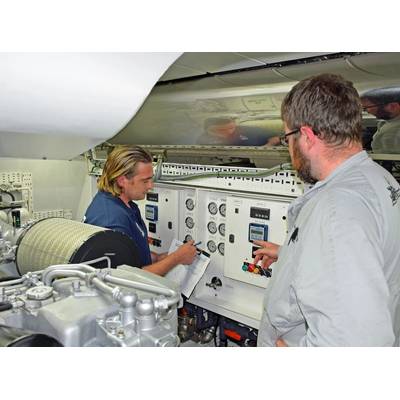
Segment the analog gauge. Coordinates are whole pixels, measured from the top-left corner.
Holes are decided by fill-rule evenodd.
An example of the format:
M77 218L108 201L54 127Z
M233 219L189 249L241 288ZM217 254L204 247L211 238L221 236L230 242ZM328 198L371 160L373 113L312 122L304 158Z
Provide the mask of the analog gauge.
M219 211L222 216L225 217L226 215L226 205L227 204L223 203L219 206Z
M207 247L210 252L213 253L216 251L217 247L214 241L211 240L207 242Z
M190 234L188 234L186 235L184 240L186 241L184 242L187 242L194 239L192 237Z
M221 223L218 228L219 232L221 236L225 236L225 223Z
M193 218L189 217L188 217L185 219L185 223L188 228L191 229L194 227L194 222Z
M208 208L209 212L213 215L216 215L218 211L218 207L216 203L215 202L211 202L208 204Z
M194 203L193 199L189 198L188 198L185 203L186 204L186 208L191 211L194 209Z
M224 246L225 248L224 242L223 244L222 242L218 244L218 250L221 255L224 255Z
M211 221L212 222L209 222L207 226L208 230L211 234L215 234L217 231L217 226L215 222Z

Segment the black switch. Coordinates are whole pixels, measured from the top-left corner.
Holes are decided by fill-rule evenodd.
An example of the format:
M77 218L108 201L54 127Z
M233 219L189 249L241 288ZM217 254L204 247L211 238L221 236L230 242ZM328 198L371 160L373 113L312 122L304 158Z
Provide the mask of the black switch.
M235 213L238 214L239 214L239 208L235 208Z
M168 227L171 231L172 227L172 223L170 220L168 223Z
M230 234L229 237L229 241L230 243L234 243L235 239L235 236L232 234Z
M261 248L261 247L256 246L252 246L252 251L251 255L254 259L255 255L254 257L254 251L255 251Z
M156 224L152 222L149 222L148 228L149 230L149 232L156 233Z

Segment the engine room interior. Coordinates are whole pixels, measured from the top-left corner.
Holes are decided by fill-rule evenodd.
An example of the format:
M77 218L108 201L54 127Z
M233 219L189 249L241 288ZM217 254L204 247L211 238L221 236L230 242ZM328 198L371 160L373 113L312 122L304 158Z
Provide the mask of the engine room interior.
M0 346L146 347L207 346L255 347L257 343L265 291L271 279L271 270L254 262L255 240L283 243L288 233L288 207L311 186L302 181L290 162L290 153L280 140L285 128L281 119L281 102L293 86L303 78L322 73L336 73L351 81L360 94L379 88L393 88L400 92L400 53L352 52L188 53L0 53L0 81L5 89L0 94L0 105L8 111L0 116ZM194 241L198 259L202 256L204 270L198 275L192 271L195 284L183 292L184 283L140 268L141 245L119 231L84 223L86 210L98 191L97 185L108 155L118 145L139 145L152 155L154 184L137 204L146 229L149 251L158 255L170 252L175 241L181 244ZM381 164L400 182L400 146L377 151L371 144L380 121L363 109L363 146L369 157ZM224 140L223 129L236 131L236 140Z

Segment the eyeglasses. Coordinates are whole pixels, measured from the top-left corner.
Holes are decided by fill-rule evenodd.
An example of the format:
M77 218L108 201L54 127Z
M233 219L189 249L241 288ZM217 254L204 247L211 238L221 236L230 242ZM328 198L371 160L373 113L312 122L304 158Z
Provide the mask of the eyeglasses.
M283 146L288 146L288 137L297 133L300 132L300 128L294 130L280 136L280 141Z
M380 103L378 104L372 104L368 106L363 106L362 109L363 111L367 111L369 108L373 108L387 105L389 103Z

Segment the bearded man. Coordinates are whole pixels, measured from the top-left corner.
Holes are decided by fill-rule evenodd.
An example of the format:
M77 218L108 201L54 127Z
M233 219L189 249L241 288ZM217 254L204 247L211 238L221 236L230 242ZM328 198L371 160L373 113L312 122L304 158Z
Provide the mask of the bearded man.
M283 101L281 111L286 133L283 138L287 143L293 167L304 181L314 185L292 203L288 212L288 235L282 247L270 242L255 241L261 248L255 252L255 263L261 261L264 268L271 266L272 277L266 290L258 339L258 346L391 346L399 344L400 319L400 253L398 249L398 239L400 235L400 187L391 174L368 157L361 144L361 126L362 106L357 92L351 83L336 75L325 74L305 79L294 86Z

